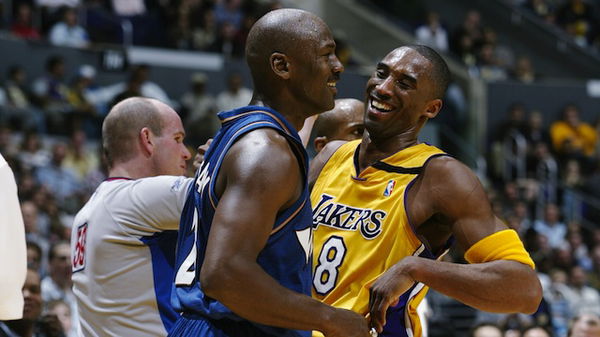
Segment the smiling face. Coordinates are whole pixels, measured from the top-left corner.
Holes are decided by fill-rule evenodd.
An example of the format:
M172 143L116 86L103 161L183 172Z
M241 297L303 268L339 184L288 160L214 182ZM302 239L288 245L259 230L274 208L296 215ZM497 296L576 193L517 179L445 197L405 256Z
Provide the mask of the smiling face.
M387 139L402 134L409 134L414 133L415 139L419 130L427 119L435 117L441 108L441 100L436 98L436 88L431 75L433 66L431 62L414 49L407 47L401 47L388 54L378 65L374 73L368 81L366 90L367 100L365 116L365 125L372 139Z
M329 29L320 19L314 17L313 30L311 34L307 34L302 38L303 42L299 44L297 51L298 56L294 55L289 55L292 63L296 64L296 71L290 79L291 81L290 89L299 102L307 105L306 110L310 111L310 115L332 109L334 106L334 100L337 93L336 83L339 79L339 74L344 70L343 66L335 54L336 45Z

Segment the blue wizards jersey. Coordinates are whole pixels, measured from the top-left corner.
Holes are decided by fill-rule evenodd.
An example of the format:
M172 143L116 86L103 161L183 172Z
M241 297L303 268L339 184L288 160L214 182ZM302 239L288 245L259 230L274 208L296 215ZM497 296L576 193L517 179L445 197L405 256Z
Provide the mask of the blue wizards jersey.
M257 262L265 271L282 285L294 291L310 296L311 286L311 234L312 214L306 179L308 166L307 155L296 131L279 113L269 108L254 106L249 106L219 113L222 126L205 155L204 163L196 175L195 182L190 188L181 218L177 249L175 287L172 296L172 303L177 310L183 312L185 317L222 323L227 322L243 325L245 330L227 336L310 336L310 332L282 329L249 322L235 314L221 303L205 295L202 291L199 276L203 261L214 214L220 198L215 192L216 181L223 159L232 145L241 137L249 132L261 128L275 129L287 138L291 148L296 156L302 172L305 186L302 194L294 204L278 214L268 241L258 257Z

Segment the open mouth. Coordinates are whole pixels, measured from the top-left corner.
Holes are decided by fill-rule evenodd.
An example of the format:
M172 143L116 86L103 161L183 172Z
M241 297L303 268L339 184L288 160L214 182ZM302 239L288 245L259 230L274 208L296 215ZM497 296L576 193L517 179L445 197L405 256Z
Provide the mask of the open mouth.
M337 82L335 81L328 81L327 84L327 86L333 93L335 95L337 94L337 90L336 86Z
M371 99L370 104L371 107L381 112L390 112L393 108L393 106L389 104L373 99Z

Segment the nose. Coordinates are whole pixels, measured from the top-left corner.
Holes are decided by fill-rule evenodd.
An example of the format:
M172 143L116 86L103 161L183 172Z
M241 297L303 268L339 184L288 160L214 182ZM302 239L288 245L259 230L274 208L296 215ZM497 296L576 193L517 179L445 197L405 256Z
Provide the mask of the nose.
M337 55L333 54L332 67L333 72L337 74L339 74L343 72L345 68L344 67L340 60L338 59Z
M384 98L388 98L392 96L393 89L394 85L394 81L392 77L388 76L375 86L375 92L379 97Z
M183 150L183 157L186 161L187 160L191 158L191 154L190 152L185 145L182 144Z

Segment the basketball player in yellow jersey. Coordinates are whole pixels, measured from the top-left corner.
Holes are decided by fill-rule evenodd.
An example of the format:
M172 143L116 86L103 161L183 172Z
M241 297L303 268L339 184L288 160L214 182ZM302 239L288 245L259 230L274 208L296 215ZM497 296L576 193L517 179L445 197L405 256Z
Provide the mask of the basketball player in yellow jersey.
M473 307L490 312L535 312L541 299L542 292L532 261L515 232L509 229L493 214L484 190L473 172L463 164L434 147L417 141L418 133L429 118L435 117L442 107L442 101L449 79L449 71L443 59L433 49L423 46L404 46L390 52L379 64L367 84L365 110L365 132L361 141L328 143L312 163L311 171L314 238L313 271L313 295L328 304L353 310L364 315L370 314L371 324L381 336L421 336L421 328L415 309L429 287ZM455 264L438 260L454 240L464 249L466 260L471 264Z

